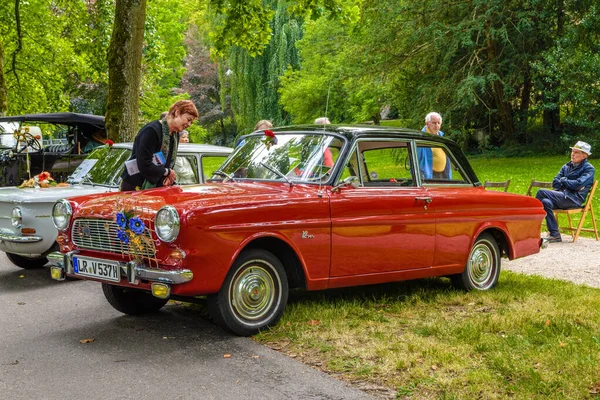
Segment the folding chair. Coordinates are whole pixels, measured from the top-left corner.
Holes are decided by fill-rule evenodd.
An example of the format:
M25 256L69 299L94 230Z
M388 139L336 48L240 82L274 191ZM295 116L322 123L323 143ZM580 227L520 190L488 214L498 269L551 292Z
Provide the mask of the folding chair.
M593 232L597 241L599 240L599 236L596 222L592 205L592 200L598 183L597 179L592 186L585 202L581 208L563 210L559 209L554 210L554 212L558 223L558 215L562 214L566 214L568 218L569 227L560 228L560 223L558 228L566 231L570 231L573 238L573 243L577 241L581 231L589 232ZM584 222L588 212L591 214L593 229L586 228L582 228ZM570 215L580 213L582 214L577 227L573 227L571 216Z
M536 193L532 193L532 189L536 188L538 189L543 188L548 189L552 189L552 183L550 182L538 181L534 179L533 178L530 184L526 193L527 196L532 196Z
M503 192L507 192L511 181L509 178L509 180L502 182L497 182L487 181L487 179L484 183L484 188L504 188Z

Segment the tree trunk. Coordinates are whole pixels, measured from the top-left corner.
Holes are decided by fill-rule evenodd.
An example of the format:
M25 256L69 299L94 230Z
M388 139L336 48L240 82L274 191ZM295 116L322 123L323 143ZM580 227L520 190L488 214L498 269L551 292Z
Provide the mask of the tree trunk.
M0 41L0 116L5 116L7 111L8 103L7 96L8 98L8 91L6 86L6 82L4 72L4 50L1 38Z
M137 129L139 109L139 97L141 74L141 64L146 12L146 0L116 0L115 18L111 40L108 51L108 57L109 79L106 118L106 123L108 138L116 142L131 141L137 133Z

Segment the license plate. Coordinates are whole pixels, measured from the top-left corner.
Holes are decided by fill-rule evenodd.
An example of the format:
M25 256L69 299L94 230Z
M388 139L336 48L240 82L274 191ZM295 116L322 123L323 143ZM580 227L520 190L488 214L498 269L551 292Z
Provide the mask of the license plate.
M116 282L120 282L120 267L119 263L114 261L82 257L73 257L73 268L76 275L86 276L108 281Z

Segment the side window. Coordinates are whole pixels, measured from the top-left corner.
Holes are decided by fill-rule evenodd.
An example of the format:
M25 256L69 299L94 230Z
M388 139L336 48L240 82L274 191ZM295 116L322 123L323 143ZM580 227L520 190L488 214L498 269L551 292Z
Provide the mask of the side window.
M214 171L218 170L223 163L227 158L227 156L211 156L205 155L201 157L203 176L204 174L203 183L212 176Z
M423 183L432 184L463 184L468 183L448 151L445 147L433 144L419 144L417 147L417 156L419 164L419 171Z
M363 150L362 154L365 170L365 186L414 186L415 184L411 171L411 159L409 149L406 143L394 143L397 147L386 147ZM393 143L388 143L389 146Z
M400 141L362 141L358 143L358 148L353 153L344 169L341 180L351 175L358 176L365 187L398 186L415 186L416 184L412 171L414 170L412 165L410 149L408 142Z

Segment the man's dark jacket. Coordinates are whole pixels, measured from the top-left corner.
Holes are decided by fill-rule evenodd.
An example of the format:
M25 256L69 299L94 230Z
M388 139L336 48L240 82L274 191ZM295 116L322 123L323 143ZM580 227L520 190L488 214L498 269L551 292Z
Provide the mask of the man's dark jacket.
M594 166L590 164L586 157L579 165L575 165L570 161L563 166L552 182L553 189L564 193L566 198L568 198L579 205L583 205L587 197L587 195L594 181L595 170Z

